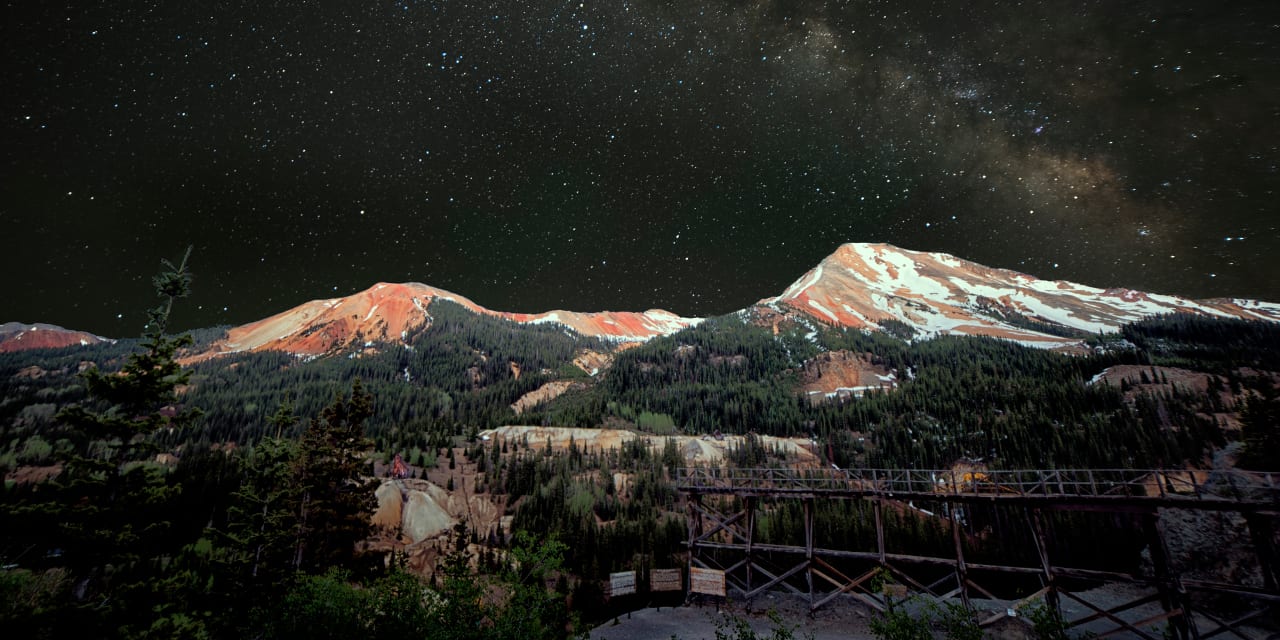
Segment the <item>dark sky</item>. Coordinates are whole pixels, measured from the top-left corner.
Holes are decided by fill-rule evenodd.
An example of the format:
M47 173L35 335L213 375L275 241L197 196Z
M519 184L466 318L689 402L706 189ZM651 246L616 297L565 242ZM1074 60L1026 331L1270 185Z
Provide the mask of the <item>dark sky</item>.
M1202 297L1227 295L1280 300L1280 13L1275 2L1086 1L961 2L671 1L203 1L53 2L7 1L0 29L4 79L0 107L0 263L9 283L0 320L45 321L119 337L138 334L158 261L193 243L196 294L182 307L178 323L187 327L251 321L313 298L352 293L379 281L419 281L452 290L491 308L516 311L665 308L687 316L726 313L778 292L845 241L888 242L907 248L939 251L1044 277Z

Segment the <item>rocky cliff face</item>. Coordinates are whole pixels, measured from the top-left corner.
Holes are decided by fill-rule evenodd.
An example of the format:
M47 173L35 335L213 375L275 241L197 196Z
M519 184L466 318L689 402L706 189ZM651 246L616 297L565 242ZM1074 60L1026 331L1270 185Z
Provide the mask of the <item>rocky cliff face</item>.
M987 267L946 254L911 251L884 244L846 244L794 283L779 296L762 300L759 304L778 309L801 313L830 325L878 329L887 321L902 323L916 331L921 338L942 335L978 335L1012 339L1036 347L1067 347L1080 343L1080 336L1115 331L1121 325L1151 315L1177 312L1280 322L1280 305L1240 299L1196 300L1124 289L1102 289L1064 281L1041 280L1018 272Z

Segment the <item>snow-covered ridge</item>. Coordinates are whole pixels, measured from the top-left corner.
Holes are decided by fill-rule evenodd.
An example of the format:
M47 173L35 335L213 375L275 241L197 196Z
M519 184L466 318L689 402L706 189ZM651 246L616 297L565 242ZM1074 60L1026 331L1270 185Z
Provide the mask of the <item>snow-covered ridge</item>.
M1152 315L1179 312L1280 322L1280 304L1238 299L1197 300L1125 289L1103 289L1065 281L1042 280L1019 272L986 267L947 254L911 251L884 244L846 244L786 289L782 295L760 301L774 307L782 305L832 325L871 328L886 320L901 321L926 337L942 335L983 335L1005 338L1033 346L1052 348L1079 346L1081 341L1027 328L1032 322L1059 326L1062 334L1073 330L1086 334L1116 331L1121 325Z

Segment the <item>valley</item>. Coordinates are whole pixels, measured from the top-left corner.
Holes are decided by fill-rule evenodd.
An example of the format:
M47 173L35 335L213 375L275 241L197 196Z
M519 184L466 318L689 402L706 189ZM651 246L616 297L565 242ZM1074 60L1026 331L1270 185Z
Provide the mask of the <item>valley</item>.
M1 547L14 590L35 606L8 615L44 629L70 610L88 625L194 624L217 635L234 636L256 626L295 625L274 607L374 598L416 620L473 618L477 634L518 634L515 613L531 609L547 638L616 615L637 603L605 595L611 573L671 568L689 566L690 505L678 485L681 469L779 469L794 473L855 473L860 469L932 470L974 478L1027 469L1167 469L1198 477L1274 471L1280 401L1280 333L1275 304L1238 300L1202 301L1041 281L944 256L875 245L846 245L778 296L730 314L693 320L662 312L518 314L488 311L460 296L422 285L381 284L350 297L311 302L247 326L197 330L189 341L156 331L142 338L94 342L74 337L54 348L0 350L0 468L6 478ZM874 518L865 501L817 503L809 513L776 499L753 516L755 543L792 546L808 527L832 544L868 549L886 530L898 555L953 554L957 535L975 563L1038 564L1016 522L1026 518L997 506L967 509L963 532L953 534L949 510L931 498L887 507ZM1055 511L1055 560L1090 571L1150 572L1151 542L1123 518ZM1240 527L1235 520L1172 520L1171 545L1179 550L1239 538L1210 533ZM1230 553L1195 570L1254 589L1272 588ZM479 605L463 609L394 600L409 584ZM80 608L87 593L119 596L117 608L97 613ZM198 602L217 602L219 612L193 621L186 616ZM1035 584L1012 580L999 588L1031 594ZM392 629L397 621L367 619L370 628ZM171 603L171 609L143 614L152 601Z

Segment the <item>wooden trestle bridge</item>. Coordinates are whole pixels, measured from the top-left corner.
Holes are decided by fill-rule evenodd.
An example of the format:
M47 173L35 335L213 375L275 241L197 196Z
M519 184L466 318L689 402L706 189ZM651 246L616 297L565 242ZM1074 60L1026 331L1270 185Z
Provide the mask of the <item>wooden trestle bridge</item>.
M727 586L746 601L770 590L785 590L808 597L811 612L846 594L882 612L893 591L872 586L888 575L899 593L940 601L958 602L973 612L971 597L1003 601L978 582L1017 579L1041 587L1003 612L980 620L984 626L1014 613L1015 606L1040 598L1057 612L1066 598L1090 613L1065 620L1069 627L1087 625L1102 638L1127 631L1150 640L1162 640L1155 625L1166 625L1184 640L1200 640L1228 633L1250 640L1274 635L1280 612L1280 566L1277 562L1275 524L1280 515L1280 473L1172 470L1028 470L746 469L686 468L678 470L677 489L687 497L689 567L724 570ZM1181 576L1176 559L1171 559L1165 529L1173 510L1238 513L1246 524L1260 579L1243 584ZM1098 512L1141 529L1150 559L1148 568L1134 572L1062 566L1052 552L1055 533L1049 514L1064 511ZM1029 561L1002 560L977 563L966 560L963 513L996 504L1025 524ZM887 551L884 509L922 512L949 527L954 544L947 554L919 555ZM850 549L848 540L815 540L815 502L833 500L864 500L870 503L876 539L874 549ZM757 517L763 500L765 510L798 500L803 509L803 544L768 544L757 541ZM1085 590L1111 582L1135 585L1125 592L1139 594L1120 604L1090 602ZM1210 609L1200 605L1207 599L1218 603Z

